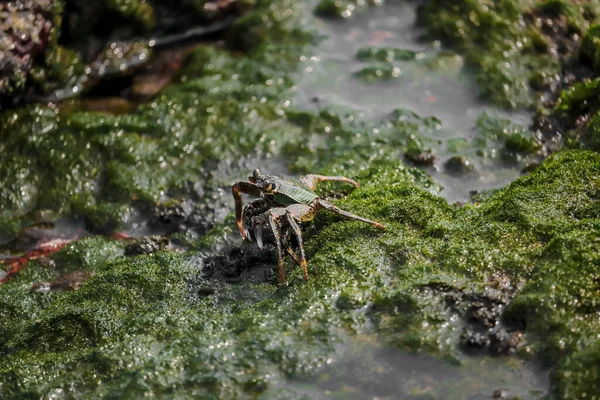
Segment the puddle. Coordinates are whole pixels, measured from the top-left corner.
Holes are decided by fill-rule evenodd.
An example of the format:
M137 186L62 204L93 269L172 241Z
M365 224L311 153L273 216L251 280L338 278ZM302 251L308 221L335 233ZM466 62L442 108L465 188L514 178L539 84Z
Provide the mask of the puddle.
M463 399L474 400L516 398L524 400L535 400L544 398L549 384L548 370L543 370L533 364L509 357L469 357L462 360L461 365L427 356L410 354L395 348L380 346L372 336L360 335L348 340L318 373L309 379L303 380L288 380L264 394L261 398L309 398L313 400L338 398L351 399Z
M531 115L525 112L507 112L493 107L480 100L474 80L465 73L460 72L461 60L457 55L445 55L432 43L426 43L419 40L420 32L415 25L417 6L413 3L389 3L360 12L348 20L317 20L317 29L324 37L314 52L314 56L304 64L304 75L298 82L298 93L294 104L300 108L316 110L324 106L346 106L364 113L366 117L376 120L399 108L404 108L415 112L421 116L434 116L441 120L442 128L435 132L436 136L426 137L436 143L433 148L437 158L436 166L426 169L444 189L441 194L451 202L468 200L470 191L501 187L520 176L520 167L509 168L496 165L479 165L479 174L469 177L453 177L443 172L443 162L454 155L464 155L476 161L474 148L467 147L458 153L450 151L447 146L448 139L463 138L471 141L475 136L475 122L484 112L493 117L504 118L525 126L530 125ZM393 62L401 74L396 78L375 82L364 82L354 76L356 72L373 63L356 60L357 50L366 47L398 48L417 52L417 60ZM444 62L447 67L435 69L430 66L434 62Z

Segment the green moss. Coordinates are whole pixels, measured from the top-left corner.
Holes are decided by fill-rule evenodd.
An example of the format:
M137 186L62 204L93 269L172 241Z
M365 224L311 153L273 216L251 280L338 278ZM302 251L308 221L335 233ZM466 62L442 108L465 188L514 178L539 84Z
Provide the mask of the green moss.
M428 38L440 40L448 46L465 55L465 64L475 75L482 97L506 108L513 108L531 105L538 101L533 90L545 90L553 84L552 79L561 73L561 59L552 53L552 41L561 41L560 37L549 35L535 22L538 14L559 21L563 18L568 21L570 31L564 34L583 32L587 23L584 18L584 9L573 5L569 2L557 0L527 3L514 0L507 0L492 2L476 0L463 0L451 3L437 0L428 0L419 8L418 23L426 28Z
M593 79L576 83L573 85L562 91L555 107L555 111L566 112L574 115L578 115L588 111L590 106L598 101L600 94L600 79Z
M52 48L46 53L44 65L32 69L31 74L31 80L40 93L49 94L56 89L74 86L77 79L84 74L84 65L77 53L62 46L57 46Z
M523 4L512 0L504 0L492 3L487 3L475 0L468 0L452 3L434 0L425 2L419 10L418 17L418 22L426 26L429 34L441 39L446 43L461 49L467 49L478 44L493 43L499 38L513 38L520 28L515 23L521 12L525 9Z
M66 0L69 11L66 15L62 29L68 33L70 42L81 46L84 37L106 34L127 26L128 32L139 35L148 33L156 26L156 17L153 5L157 2L148 2L144 0L102 0L92 4L79 0Z
M600 357L600 343L596 342L576 352L573 356L562 362L553 374L554 390L560 398L568 399L597 398L600 390L600 370L598 364L598 360Z
M352 0L320 0L314 11L316 15L328 18L349 18L357 11L367 5L378 5L382 3L382 0L370 0L366 1Z
M519 133L508 136L505 140L505 148L509 151L525 154L531 154L537 152L541 146L537 143L531 137L527 137L522 134Z
M464 156L453 156L445 162L444 167L445 171L450 174L458 176L472 174L475 170L475 166L471 160Z
M46 208L83 215L93 230L110 232L126 221L129 214L175 200L188 181L202 180L203 187L225 186L204 176L207 169L245 156L284 159L294 172L346 175L362 183L358 191L324 185L318 191L341 208L384 223L386 231L322 211L304 235L310 279L305 283L300 270L286 261L288 284L278 287L269 282L267 273L277 267L273 247L259 254L254 244L239 242L231 214L199 240L181 232L179 238L196 250L186 254L164 251L151 255L124 257L123 243L93 237L72 243L50 258L31 261L19 275L0 288L0 391L14 397L188 397L219 398L256 397L284 381L306 378L321 368L349 335L360 338L364 331L376 334L379 341L415 353L425 353L461 364L466 357L456 344L469 319L464 310L490 290L502 290L515 298L502 316L505 323L525 332L524 357L539 356L557 368L552 381L555 396L568 398L594 392L597 355L597 257L600 161L599 153L582 151L560 152L528 175L459 209L434 194L435 186L428 175L399 161L407 151L431 147L424 137L434 137L442 123L399 109L379 121L369 121L352 110L331 107L315 113L295 110L286 105L294 83L293 71L310 34L298 27L297 3L262 1L229 32L228 45L248 52L243 55L210 48L197 49L178 82L132 113L118 116L38 106L3 115L0 172L7 182L0 190L4 219L19 223L24 209ZM527 131L498 119L484 118L480 123L484 138L523 155L534 149ZM232 259L240 248L245 270L240 282L230 283L201 277L205 254L223 253ZM48 281L81 269L95 273L78 291L42 293L31 291L32 282ZM463 308L448 306L448 293L465 294Z
M571 127L571 131L566 132L565 141L567 146L578 148L582 147L589 149L598 150L598 136L597 131L598 119L596 114L597 110L597 104L600 99L600 79L592 79L574 84L561 92L554 108L551 112L555 118L559 118L567 126ZM584 129L574 130L576 121L584 118L590 118Z
M492 117L484 112L477 120L477 136L473 144L478 148L478 154L485 157L493 158L498 157L503 161L513 164L527 159L532 160L536 154L540 151L542 146L534 135L522 126L513 123L509 120Z
M588 124L586 128L586 132L584 138L584 145L589 149L600 151L600 114L595 114L591 119Z
M385 63L381 63L365 67L358 71L354 75L358 78L367 82L381 81L388 80L400 77L401 73L400 68L390 64Z
M250 51L259 48L263 45L269 44L273 45L284 44L284 48L297 46L302 48L313 39L312 35L304 29L300 28L299 21L302 13L289 13L289 5L282 2L271 2L263 0L258 0L254 6L234 23L232 27L228 29L227 40L230 47L237 50ZM271 57L284 58L283 49L272 49ZM294 52L301 50L296 48ZM263 56L269 56L266 52Z
M434 287L479 293L489 286L490 275L525 284L504 316L505 322L526 328L528 350L562 366L562 371L582 371L563 375L553 381L558 395L592 390L594 382L584 374L594 357L579 355L594 339L599 328L592 315L598 306L594 290L597 259L596 244L600 230L597 219L578 220L597 202L600 158L593 152L568 152L549 160L530 175L520 179L477 205L457 209L415 185L414 174L386 163L352 173L363 185L336 204L347 210L385 223L386 231L321 212L305 239L311 280L305 283L298 268L289 271L288 285L279 288L245 279L234 285L201 280L196 256L164 253L120 259L121 250L108 240L88 239L70 245L55 256L56 265L75 266L97 272L79 291L44 295L28 292L31 281L60 273L48 271L42 264L32 264L10 284L0 287L0 298L10 317L2 322L3 338L11 338L0 345L3 390L37 395L59 389L73 395L198 393L220 397L265 390L280 376L301 377L314 371L335 347L340 329L362 329L371 324L386 343L412 351L420 351L459 362L463 357L453 343L462 326L447 323L451 315L441 292ZM230 218L212 236L210 247L226 239L234 222ZM366 316L354 311L372 303Z
M453 139L449 139L446 143L447 148L449 152L454 153L462 151L468 148L469 146L469 142L464 138L451 138Z
M417 55L416 52L404 49L392 48L381 48L369 47L367 48L358 49L356 56L357 60L366 61L393 62L394 61L414 61Z
M15 237L22 228L21 223L17 219L11 218L7 218L0 216L0 243L8 242Z
M144 1L134 0L106 0L105 5L106 9L112 11L125 18L132 18L144 31L148 32L155 26L155 15L154 10L150 4Z

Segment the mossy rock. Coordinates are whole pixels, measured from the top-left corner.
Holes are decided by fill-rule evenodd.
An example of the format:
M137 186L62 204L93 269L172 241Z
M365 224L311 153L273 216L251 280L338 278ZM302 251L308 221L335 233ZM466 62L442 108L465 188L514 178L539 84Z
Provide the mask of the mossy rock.
M596 72L600 72L600 25L592 25L587 31L584 35L581 44L580 51L579 55L582 62L588 65Z
M293 379L312 375L346 335L370 329L386 344L459 362L465 357L455 341L464 325L448 324L449 318L465 322L470 299L488 299L486 292L507 282L524 287L517 292L504 288L514 298L502 316L503 323L524 330L527 338L522 351L557 366L551 385L558 398L572 398L595 391L598 321L591 317L597 311L596 281L598 258L596 246L600 233L599 217L589 213L599 199L600 157L594 152L572 151L550 158L533 173L490 195L478 204L457 208L422 189L408 169L400 170L390 165L365 169L354 176L364 185L336 204L344 209L385 223L385 233L359 222L343 220L331 214L319 214L305 239L311 281L304 282L301 271L288 262L288 283L278 288L263 277L257 281L253 271L277 268L274 254L248 258L246 277L234 284L200 276L204 255L160 252L123 258L123 247L114 241L87 239L70 244L54 256L57 263L96 272L78 291L43 294L30 292L31 283L70 271L52 271L40 263L32 263L19 276L0 288L0 304L7 312L0 325L4 342L0 342L2 388L16 394L44 395L59 389L75 396L137 395L143 393L183 395L194 393L221 398L265 392L283 376ZM228 251L231 257L252 253L255 245L227 244L235 226L231 218L211 233L213 239L203 251ZM463 298L467 308L448 308L449 294ZM367 313L357 312L367 306Z

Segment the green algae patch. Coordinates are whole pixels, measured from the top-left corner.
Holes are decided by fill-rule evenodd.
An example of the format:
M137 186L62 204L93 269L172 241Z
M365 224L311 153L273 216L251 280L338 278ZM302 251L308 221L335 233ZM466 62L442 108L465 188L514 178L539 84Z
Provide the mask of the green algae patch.
M524 127L505 119L491 117L491 116L485 113L478 118L476 125L477 135L472 144L477 148L477 154L485 158L494 159L496 158L506 163L513 164L517 164L525 161L530 162L541 158L542 145L538 137Z
M600 114L596 113L592 118L588 124L586 128L586 133L583 139L585 144L589 149L593 150L600 151Z
M465 55L465 65L474 72L483 97L500 106L514 108L538 103L537 92L543 92L556 87L555 80L562 73L560 65L572 55L577 53L579 37L586 32L589 23L597 18L593 11L593 3L583 6L567 1L543 1L523 2L512 0L490 2L475 0L466 0L452 3L434 0L428 0L419 8L418 23L426 29L428 38L436 39ZM559 52L553 51L557 47L561 48ZM590 51L585 50L582 54L587 55Z
M320 0L314 11L316 15L328 18L349 18L356 12L369 6L374 6L382 4L383 0Z
M361 61L377 61L382 62L405 61L414 61L417 57L418 53L410 50L395 48L383 48L369 47L360 49L357 51L356 58Z
M592 79L579 82L562 91L556 103L555 109L556 111L567 112L577 114L581 114L588 111L598 99L600 95L600 79Z
M510 48L519 49L512 45L522 38L524 32L519 22L525 7L522 2L508 0L492 3L467 0L451 4L447 2L431 0L426 2L419 8L418 23L426 28L429 35L466 54L466 65L477 68L477 79L483 96L500 105L514 107L531 102L527 89L527 78L520 64L521 54L517 57L505 57L503 53L510 54Z
M580 58L583 63L589 63L596 72L600 70L600 25L592 25L585 34L582 40L579 54Z
M459 208L424 190L412 168L386 163L363 169L346 167L346 171L363 185L335 204L342 208L386 224L384 233L360 222L344 220L323 210L305 235L310 281L304 282L301 271L288 262L288 284L278 287L262 279L243 279L234 284L200 276L205 258L200 254L159 253L125 258L118 243L101 239L87 239L71 244L53 257L56 265L88 269L96 273L77 291L43 294L30 291L31 282L57 273L42 263L32 265L0 290L0 298L11 317L2 323L0 372L4 378L0 387L4 393L40 395L59 392L74 396L149 395L194 395L221 397L256 395L286 379L310 376L324 363L345 335L373 329L384 343L412 352L435 355L460 364L465 357L457 343L472 349L540 357L548 364L558 366L552 382L554 393L559 398L576 398L583 392L594 393L596 367L597 293L599 221L594 211L599 198L600 157L594 152L571 151L551 158L528 176L518 180L479 203ZM248 254L257 251L254 244L229 243L230 218L201 249L204 253L236 246ZM277 266L273 248L259 257L249 258L248 274ZM496 328L486 342L473 342L472 331L487 332L489 323ZM514 342L515 334L523 340Z
M401 76L401 69L398 67L391 64L385 63L380 63L364 67L360 70L353 74L358 78L366 82L383 81L392 79L397 78Z

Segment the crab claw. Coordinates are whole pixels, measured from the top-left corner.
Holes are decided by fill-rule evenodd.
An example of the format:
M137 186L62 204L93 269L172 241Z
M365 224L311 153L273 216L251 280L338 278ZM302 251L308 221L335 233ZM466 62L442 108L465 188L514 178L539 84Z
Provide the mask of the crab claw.
M261 225L257 225L254 230L254 235L258 246L261 250L264 248L263 241L263 229Z
M245 239L250 242L252 242L252 236L249 229L246 227L244 227L244 229Z

